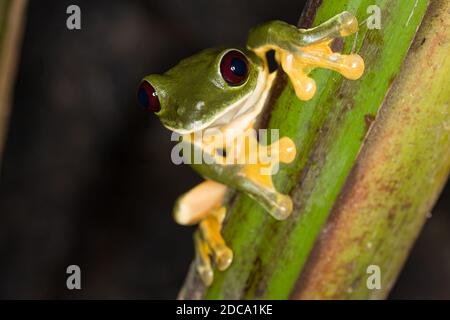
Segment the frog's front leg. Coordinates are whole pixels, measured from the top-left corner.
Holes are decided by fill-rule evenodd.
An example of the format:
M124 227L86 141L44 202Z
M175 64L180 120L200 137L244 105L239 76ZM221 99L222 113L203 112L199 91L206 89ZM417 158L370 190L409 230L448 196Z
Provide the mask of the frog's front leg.
M265 53L270 50L275 50L277 59L289 77L299 99L308 100L314 96L316 89L315 81L307 75L315 68L324 68L337 71L350 80L358 79L364 73L364 60L357 54L344 55L333 52L330 46L333 39L350 35L358 31L358 21L350 12L343 12L317 27L310 29L300 29L281 21L271 21L252 30L249 35L247 46L266 62Z
M221 234L222 226L226 211L222 204L227 189L226 185L246 193L263 205L270 214L280 220L287 218L292 213L292 202L289 196L277 192L272 181L273 168L280 163L289 163L293 161L297 150L292 140L286 137L266 146L259 144L253 131L249 128L240 138L236 137L233 147L237 150L231 151L232 156L227 152L227 156L212 155L211 164L192 164L193 168L206 177L219 181L207 180L180 197L175 206L174 213L175 220L179 223L185 225L199 224L199 228L194 235L196 254L195 266L201 278L206 285L211 285L213 278L212 257L218 270L225 270L232 263L233 253L226 244ZM194 147L204 150L211 150L201 144Z
M199 224L199 229L194 234L194 239L196 254L195 264L198 272L202 280L206 285L210 285L213 280L213 270L211 261L211 257L214 258L214 263L220 271L224 270L232 263L233 254L231 250L227 247L221 234L222 225L226 212L226 208L221 205L226 192L226 186L210 180L206 180L180 197L177 201L174 210L174 218L179 224L188 225Z
M269 145L262 145L258 142L255 130L250 128L246 131L241 133L233 142L230 147L227 143L226 156L209 155L209 164L190 164L194 169L202 175L226 185L232 188L245 193L256 200L275 218L279 220L285 219L292 213L292 202L289 196L278 192L275 188L272 179L274 172L280 163L289 163L294 160L296 153L296 148L294 143L289 137L284 137L277 141ZM201 145L197 148L203 148Z
M283 137L277 141L269 145L263 145L258 142L255 135L251 134L247 134L248 146L258 145L256 149L255 147L246 148L241 157L245 158L245 164L241 169L237 175L239 176L237 189L245 192L260 203L276 220L285 220L291 213L293 209L293 204L289 195L283 194L277 191L272 180L274 174L280 163L291 163L294 159L296 155L296 148L294 143L289 137Z

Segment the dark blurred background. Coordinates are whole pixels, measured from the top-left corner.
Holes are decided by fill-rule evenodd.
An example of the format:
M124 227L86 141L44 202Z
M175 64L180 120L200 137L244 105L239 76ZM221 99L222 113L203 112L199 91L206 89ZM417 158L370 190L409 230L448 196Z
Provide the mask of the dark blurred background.
M175 298L193 257L192 228L178 226L170 215L175 198L202 180L187 166L174 166L170 159L170 132L163 128L155 117L140 110L135 99L135 92L141 78L147 74L164 72L181 59L207 47L231 44L244 45L249 28L259 23L273 19L280 19L295 24L300 15L304 1L280 0L254 0L212 1L208 0L56 1L30 0L7 144L1 170L0 205L0 298ZM450 298L450 246L449 187L447 187L419 239L390 298ZM80 5L82 13L82 31L69 31L66 27L66 8L71 4ZM82 272L82 290L66 290L66 267L72 264L80 265Z

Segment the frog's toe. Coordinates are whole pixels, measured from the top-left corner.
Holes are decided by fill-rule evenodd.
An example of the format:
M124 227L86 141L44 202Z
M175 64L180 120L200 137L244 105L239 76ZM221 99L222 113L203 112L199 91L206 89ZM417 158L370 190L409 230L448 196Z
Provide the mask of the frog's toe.
M347 55L333 52L330 46L331 40L321 43L306 47L299 48L298 52L291 52L285 51L280 53L280 61L283 69L289 77L299 99L304 100L308 100L312 98L316 91L316 85L313 79L308 76L311 70L318 68L330 69L338 72L348 79L355 80L361 77L364 71L364 60L357 54L353 54Z
M270 212L273 217L278 220L284 220L288 218L291 214L293 210L293 203L291 199L288 195L277 193L276 196L275 204L276 205L271 208Z
M233 259L233 253L231 249L224 245L223 245L216 247L214 250L214 261L218 269L218 270L223 271L227 269L231 264Z
M295 160L296 152L296 148L295 144L291 138L287 137L282 137L277 143L279 158L280 162L285 163L290 163Z
M222 225L226 211L225 207L220 207L220 208L212 210L208 216L200 222L199 229L194 236L196 248L196 268L204 284L207 286L211 285L214 277L211 258L212 260L219 271L224 271L229 267L233 259L233 251L226 245L221 233Z
M209 286L212 284L214 277L213 271L211 267L207 267L203 265L199 264L197 264L196 267L196 269L202 281L205 285L205 286Z
M293 70L291 73L291 78L294 89L297 96L300 100L305 100L303 101L309 100L315 95L316 91L316 84L314 80L306 75L304 73Z
M336 71L340 72L342 75L348 79L355 80L361 77L364 71L364 60L358 54L342 55L336 53L328 58L332 63L336 63Z
M218 270L223 271L229 267L232 261L233 257L233 253L231 249L226 245L221 232L225 209L226 208L222 207L212 212L211 215L200 223L200 229L202 236L204 240L207 244L211 251L211 255L213 256L215 264Z
M207 286L211 285L213 278L213 272L210 255L211 251L208 245L202 238L199 232L197 230L194 234L194 240L196 253L195 266L198 273L203 283Z
M336 71L338 72L348 79L355 80L361 77L364 71L364 62L362 58L357 54L343 55L345 54L336 53L331 53L326 54L320 53L311 53L314 60L310 61L310 66L317 68L324 68Z
M357 19L354 15L347 11L342 13L341 14L338 18L338 22L340 31L340 35L344 37L352 34L358 31L358 23Z

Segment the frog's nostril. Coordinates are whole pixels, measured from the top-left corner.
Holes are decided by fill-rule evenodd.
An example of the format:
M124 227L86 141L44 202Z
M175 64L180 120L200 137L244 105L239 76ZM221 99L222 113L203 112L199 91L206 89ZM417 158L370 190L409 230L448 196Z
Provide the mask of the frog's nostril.
M141 105L143 108L152 112L159 112L161 108L159 99L156 91L147 81L143 81L140 85L139 89L138 90L138 100Z

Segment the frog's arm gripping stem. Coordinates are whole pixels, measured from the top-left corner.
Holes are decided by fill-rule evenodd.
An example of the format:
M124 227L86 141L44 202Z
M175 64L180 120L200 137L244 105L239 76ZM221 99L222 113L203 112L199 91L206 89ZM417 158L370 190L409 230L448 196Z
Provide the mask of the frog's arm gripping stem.
M298 47L303 47L333 39L340 36L344 37L355 33L358 29L358 24L357 19L350 13L345 11L312 29L301 29L282 21L270 21L259 26L250 31L247 43L249 49L256 50L259 48L273 45L285 50L294 50Z
M344 37L355 33L358 29L357 19L350 12L343 12L313 29L300 29L281 21L272 21L259 26L250 31L247 45L249 49L253 51L267 64L265 53L270 50L275 50L277 59L284 70L288 75L300 100L309 100L315 95L316 85L313 79L308 77L308 73L315 68L327 68L338 72L347 78L354 80L360 78L364 71L364 60L357 54L344 55L333 52L330 46L332 40L337 37Z

